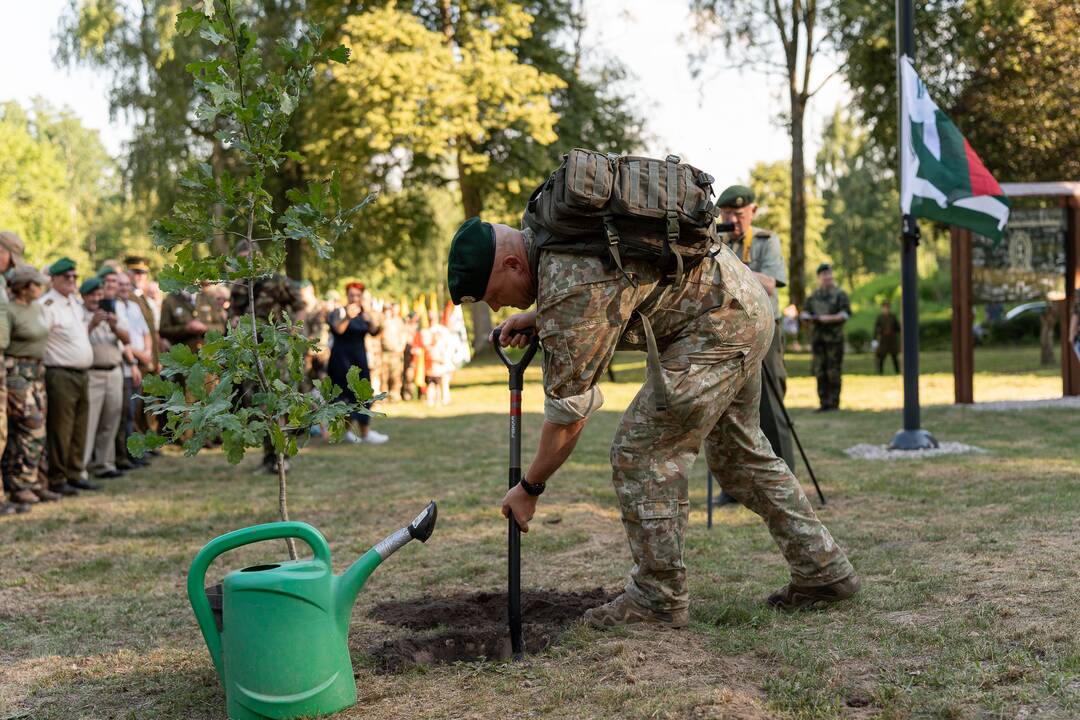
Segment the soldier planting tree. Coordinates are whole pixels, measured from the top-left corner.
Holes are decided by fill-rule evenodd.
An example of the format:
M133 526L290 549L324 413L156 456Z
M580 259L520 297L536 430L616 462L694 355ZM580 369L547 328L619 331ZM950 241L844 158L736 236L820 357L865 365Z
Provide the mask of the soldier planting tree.
M761 365L775 334L774 312L759 280L727 247L719 246L685 274L683 282L664 287L660 264L622 257L620 271L604 258L539 247L534 231L489 224L475 217L465 221L453 238L448 261L448 287L455 303L483 301L496 310L505 306L536 310L515 315L501 326L501 345L525 346L524 330L536 329L544 350L545 418L537 452L521 483L508 491L501 506L526 532L546 483L570 455L589 417L604 401L597 385L617 346L650 349L650 377L622 417L612 448L613 480L635 565L625 591L611 602L586 612L586 620L597 628L647 622L680 628L688 623L688 589L682 552L689 507L686 478L703 443L709 468L736 499L762 516L790 565L792 580L766 600L773 607L790 610L841 600L857 592L860 583L849 561L817 517L787 465L774 454L760 428Z

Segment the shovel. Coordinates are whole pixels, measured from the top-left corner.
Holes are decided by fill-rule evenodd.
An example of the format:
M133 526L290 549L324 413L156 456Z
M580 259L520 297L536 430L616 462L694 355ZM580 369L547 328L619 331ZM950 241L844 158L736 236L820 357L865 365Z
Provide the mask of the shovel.
M539 346L537 335L530 330L531 342L517 363L512 363L499 344L501 329L496 327L490 338L496 353L509 372L510 408L509 453L509 489L521 482L521 402L524 372L534 356ZM511 512L508 522L508 618L513 658L520 661L525 653L522 634L520 564L520 529Z

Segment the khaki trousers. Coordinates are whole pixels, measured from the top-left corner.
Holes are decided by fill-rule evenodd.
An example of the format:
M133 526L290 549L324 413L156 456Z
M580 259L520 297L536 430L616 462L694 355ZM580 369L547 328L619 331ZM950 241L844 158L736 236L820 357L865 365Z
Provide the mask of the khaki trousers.
M86 442L83 455L83 463L86 473L99 474L116 470L116 436L122 416L123 392L123 377L121 368L118 366L110 370L92 369L88 371L88 416L86 428Z

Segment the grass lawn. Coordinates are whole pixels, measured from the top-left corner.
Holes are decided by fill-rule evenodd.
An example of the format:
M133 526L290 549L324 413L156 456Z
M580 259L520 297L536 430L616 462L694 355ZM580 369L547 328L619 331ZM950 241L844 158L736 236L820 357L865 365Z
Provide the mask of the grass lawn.
M439 525L428 545L411 544L378 569L359 596L350 633L360 703L340 716L348 718L868 718L1080 718L1080 553L1080 424L1075 413L1060 409L1001 413L953 407L948 355L929 353L923 359L923 425L942 438L978 445L987 453L887 464L847 459L842 450L859 442L884 443L900 425L900 379L873 375L868 356L850 358L840 413L814 415L815 395L805 356L793 355L789 405L830 503L821 514L863 577L864 592L830 611L789 616L767 610L760 599L786 581L786 567L760 520L744 509L718 511L716 527L705 529L705 464L693 470L691 527L685 543L693 606L690 629L599 632L571 623L547 650L518 664L477 660L382 673L373 658L384 641L417 632L376 622L369 614L379 602L504 588L505 526L496 509L506 483L506 372L487 364L460 372L453 405L433 411L415 403L391 405L376 426L393 438L384 446L309 446L291 473L291 514L318 527L329 538L338 572L383 536L408 522L431 497L440 501ZM215 451L195 459L169 456L97 493L37 508L0 525L0 718L224 718L224 698L185 597L186 571L203 543L232 529L275 519L276 482L257 472L258 457L233 468ZM574 591L621 588L631 564L609 477L608 446L617 420L643 374L641 355L617 358L618 383L604 383L606 405L588 426L574 455L543 497L533 531L523 538L525 587ZM975 394L980 401L1061 395L1056 369L1037 371L1037 348L979 352ZM214 565L210 582L243 565L284 557L280 542L232 552ZM535 369L525 390L525 455L538 434L542 396Z

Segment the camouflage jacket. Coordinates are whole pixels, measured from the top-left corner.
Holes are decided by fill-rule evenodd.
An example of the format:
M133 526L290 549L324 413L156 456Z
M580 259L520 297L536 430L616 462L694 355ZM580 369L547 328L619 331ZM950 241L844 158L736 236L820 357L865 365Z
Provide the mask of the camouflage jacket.
M827 290L820 288L816 289L806 301L804 310L816 316L828 315L840 313L850 318L851 312L850 302L846 293L838 287L835 286ZM844 343L843 323L832 323L826 324L813 322L812 328L812 342L825 343Z
M191 333L186 326L192 320L198 320L211 329L221 330L220 317L216 315L214 305L205 293L199 293L197 297L186 293L171 293L163 300L159 334L173 344L182 343L186 344L195 351L201 346L205 333Z
M658 286L662 276L653 263L629 260L623 266L638 285L632 285L617 268L607 266L604 259L547 250L536 251L530 231L525 231L526 249L537 270L537 326L544 353L545 419L562 426L581 420L600 407L604 399L596 385L616 349L646 350L646 337L641 315L647 316L657 342L669 403L677 405L680 396L691 397L697 389L680 385L679 378L693 364L717 364L746 355L762 324L772 325L772 313L766 293L751 271L724 245L717 245L712 255L687 274L681 286ZM738 308L741 322L732 322L731 308ZM678 349L668 352L676 340L681 341ZM692 350L688 351L686 339L691 337Z
M287 313L295 320L295 314L304 309L306 305L296 284L286 276L279 274L255 280L254 291L255 314L259 320L266 321L273 315L275 322L280 321L283 314ZM230 301L229 318L243 317L248 311L249 307L248 289L246 283L240 283L232 287Z

